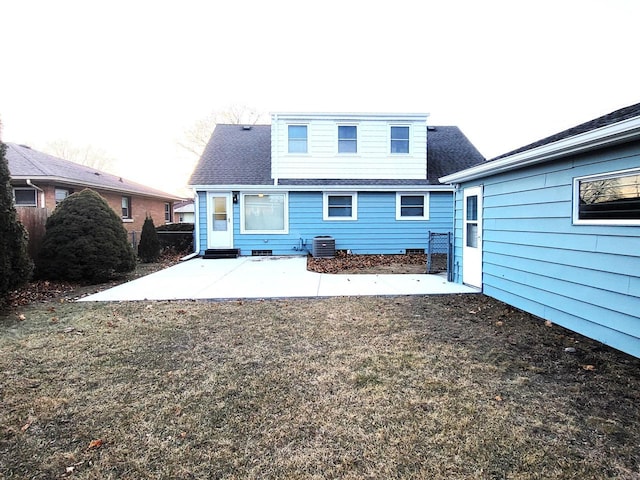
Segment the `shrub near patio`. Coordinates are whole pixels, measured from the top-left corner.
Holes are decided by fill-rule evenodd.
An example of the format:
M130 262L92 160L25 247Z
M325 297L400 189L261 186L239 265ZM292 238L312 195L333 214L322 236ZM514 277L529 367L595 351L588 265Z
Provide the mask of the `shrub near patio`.
M0 478L146 479L157 478L194 479L367 478L392 479L564 479L637 478L640 474L640 361L558 327L548 325L483 295L472 295L225 302L48 303L25 307L2 319L4 335L0 339L0 384L3 407L0 411Z
M96 283L108 280L115 275L133 271L135 267L135 255L128 241L126 232L122 225L122 221L99 194L89 189L85 189L68 197L61 202L47 220L45 236L38 257L36 275L41 278L55 280L84 281L90 283Z

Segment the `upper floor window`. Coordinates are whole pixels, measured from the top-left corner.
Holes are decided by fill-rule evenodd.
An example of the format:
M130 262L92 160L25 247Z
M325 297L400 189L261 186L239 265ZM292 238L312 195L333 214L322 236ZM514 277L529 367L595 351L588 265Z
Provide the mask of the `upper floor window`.
M307 153L308 149L307 144L307 125L288 125L288 153Z
M130 219L132 218L131 207L131 197L126 196L122 196L122 218L125 219Z
M579 178L574 179L574 191L573 218L575 224L602 224L635 225L640 224L640 169L629 170Z
M324 193L323 198L323 220L357 220L357 193L340 193Z
M357 153L357 126L338 126L338 153Z
M14 188L13 191L14 197L14 201L16 206L37 206L37 194L36 189L32 188Z
M408 126L391 126L391 153L409 154L409 136L410 130Z
M58 204L65 199L74 192L70 191L72 190L61 188L55 188L55 202L56 206Z
M429 194L400 193L396 193L396 220L429 220Z

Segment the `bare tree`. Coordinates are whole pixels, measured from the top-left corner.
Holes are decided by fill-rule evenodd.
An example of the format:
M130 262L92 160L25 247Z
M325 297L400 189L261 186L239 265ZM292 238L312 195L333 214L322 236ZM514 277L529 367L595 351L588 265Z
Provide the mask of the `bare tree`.
M183 134L183 138L176 142L178 145L199 158L207 144L216 125L219 124L231 124L254 125L261 121L265 121L267 115L245 105L232 105L222 110L215 110L205 117L195 122L193 126Z
M74 145L67 140L57 140L47 144L44 149L45 152L69 161L94 168L98 170L108 170L113 167L114 159L107 154L107 152L102 149L89 145L82 146Z

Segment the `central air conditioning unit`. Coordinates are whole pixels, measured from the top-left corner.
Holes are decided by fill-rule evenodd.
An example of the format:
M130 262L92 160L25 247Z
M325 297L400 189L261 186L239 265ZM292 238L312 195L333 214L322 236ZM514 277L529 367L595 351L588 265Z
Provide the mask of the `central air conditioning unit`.
M312 256L316 258L331 258L335 257L335 239L330 236L317 236L313 238L312 252Z

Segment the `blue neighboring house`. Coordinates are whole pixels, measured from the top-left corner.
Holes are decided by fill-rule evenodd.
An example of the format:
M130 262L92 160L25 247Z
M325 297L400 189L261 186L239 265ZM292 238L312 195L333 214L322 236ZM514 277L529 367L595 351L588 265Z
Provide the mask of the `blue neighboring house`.
M201 255L223 251L244 255L300 255L310 252L315 237L333 237L336 250L347 250L359 254L399 254L425 250L429 231L450 232L453 225L453 187L439 182L439 177L485 161L482 156L456 126L427 126L427 114L273 113L271 125L217 125L188 183L195 193L195 252Z
M484 293L521 309L636 356L640 358L640 103L613 112L488 161L440 178L455 187L455 217L454 280L482 288Z

